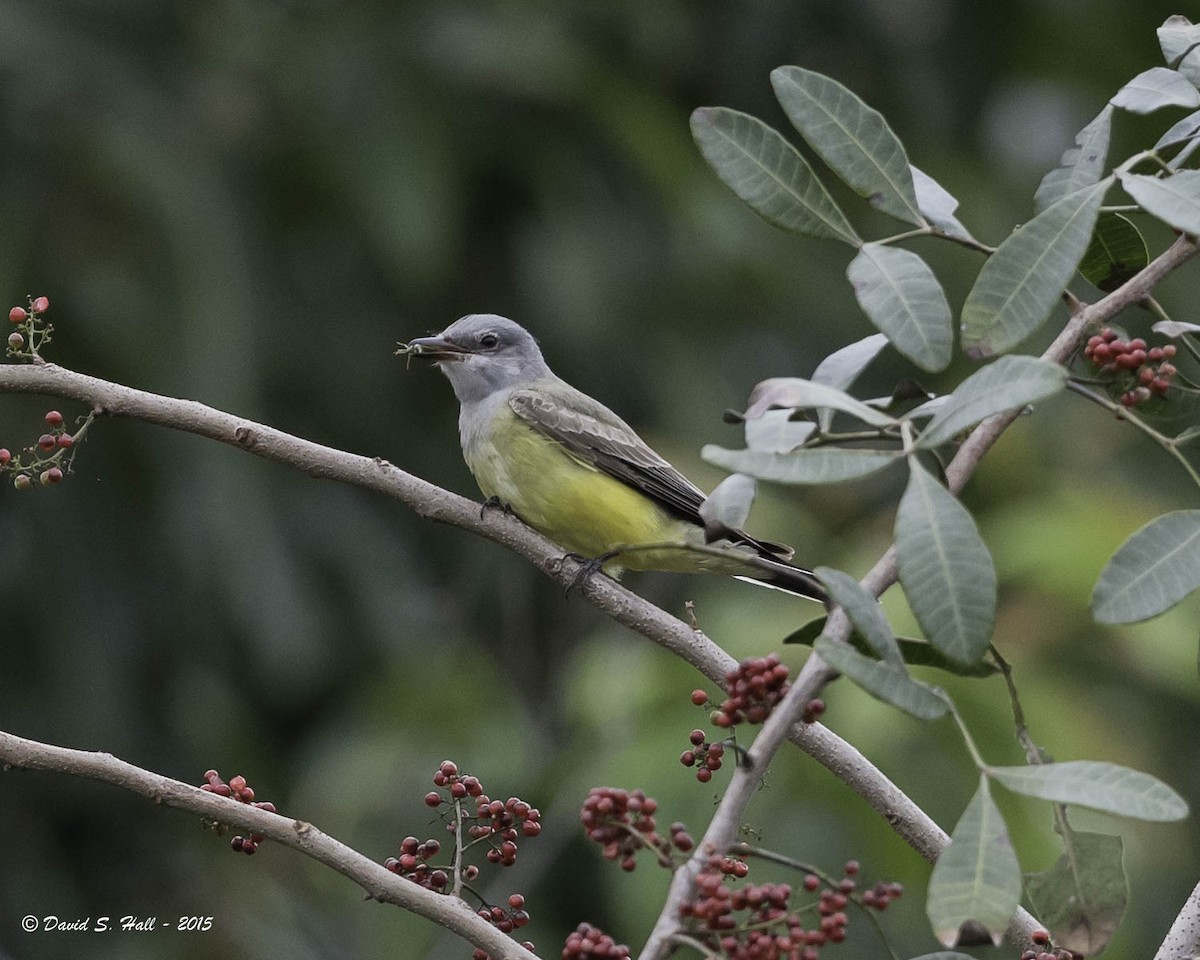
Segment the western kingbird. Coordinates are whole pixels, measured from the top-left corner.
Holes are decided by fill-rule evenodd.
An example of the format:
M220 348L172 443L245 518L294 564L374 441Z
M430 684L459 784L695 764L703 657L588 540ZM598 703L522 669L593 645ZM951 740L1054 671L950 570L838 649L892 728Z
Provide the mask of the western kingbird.
M436 336L411 340L402 351L432 359L449 379L460 404L459 429L464 458L485 497L510 509L522 520L575 555L603 561L602 570L617 578L623 569L726 573L824 602L827 595L811 572L790 564L791 548L758 540L738 529L722 528L720 534L729 549L682 550L677 544L704 545L707 541L700 509L707 496L645 443L633 429L602 404L567 384L550 370L534 337L516 322L493 314L463 316ZM741 556L758 558L748 563Z

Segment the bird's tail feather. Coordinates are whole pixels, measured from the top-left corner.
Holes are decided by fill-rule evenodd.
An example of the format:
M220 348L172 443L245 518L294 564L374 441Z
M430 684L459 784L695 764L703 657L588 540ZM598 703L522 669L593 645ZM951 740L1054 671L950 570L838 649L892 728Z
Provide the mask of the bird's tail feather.
M753 574L736 576L736 579L780 590L798 596L814 600L828 606L829 598L823 587L811 571L783 562L760 557L759 562L760 571Z

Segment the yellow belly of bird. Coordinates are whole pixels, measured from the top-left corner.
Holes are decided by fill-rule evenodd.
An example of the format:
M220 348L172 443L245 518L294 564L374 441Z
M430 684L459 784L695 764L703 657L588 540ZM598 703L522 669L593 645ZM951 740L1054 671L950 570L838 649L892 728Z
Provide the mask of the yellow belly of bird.
M507 504L525 522L570 551L592 559L617 548L645 544L666 544L683 542L694 527L666 512L642 493L574 457L559 444L534 430L506 409L499 414L488 439L482 440L467 454L467 462L483 494ZM696 555L672 549L628 551L604 566L605 571L616 577L622 568L694 571L709 565ZM496 445L503 444L503 454Z

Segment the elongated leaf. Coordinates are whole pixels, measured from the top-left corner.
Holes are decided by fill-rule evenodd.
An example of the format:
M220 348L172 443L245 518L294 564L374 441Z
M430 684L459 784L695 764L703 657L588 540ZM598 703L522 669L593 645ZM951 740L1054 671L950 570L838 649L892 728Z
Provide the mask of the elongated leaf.
M1000 672L995 665L986 660L967 666L951 660L926 641L914 638L896 637L904 662L910 666L929 666L958 676L971 677L988 677ZM811 646L824 630L827 617L818 617L794 631L783 639L782 643ZM859 631L853 630L849 638L849 643L858 652L868 656L872 651L866 640Z
M835 80L800 67L788 66L771 71L771 79L777 98L791 121L808 143L845 182L879 209L903 221L923 226L924 222L918 206L907 157L902 144L879 113L866 105L853 93Z
M1149 256L1145 241L1134 223L1120 213L1102 212L1099 216L1093 236L1079 266L1080 273L1102 291L1109 292L1122 285L1148 264Z
M1174 821L1187 817L1188 805L1181 796L1161 781L1147 774L1111 763L1092 761L1068 761L1036 765L1008 767L988 767L985 773L1013 792L1059 803L1077 805L1135 819L1156 822Z
M882 334L874 334L850 344L830 354L818 365L811 378L812 382L820 383L840 389L847 389L887 344L888 338Z
M1149 522L1129 537L1114 554L1102 572L1093 593L1092 604L1095 617L1100 623L1132 623L1158 615L1176 604L1200 585L1200 510L1188 510L1168 513Z
M1200 233L1200 170L1182 170L1169 177L1161 178L1135 174L1122 174L1121 185L1143 209L1171 226L1192 234Z
M753 477L734 472L722 481L709 495L699 507L699 513L704 522L706 538L710 541L724 537L732 530L737 530L745 525L756 493L757 485Z
M980 358L1003 352L1023 340L1044 322L1070 279L1088 245L1104 194L1112 183L1110 178L1066 195L1012 233L984 265L964 305L962 313L962 346L969 356Z
M914 166L910 165L918 206L921 213L931 224L947 236L973 241L973 237L954 215L959 205L958 200L930 176Z
M906 249L867 242L849 264L847 274L859 304L877 328L886 334L897 350L923 369L934 372L944 369L951 359L953 340L951 312L943 290L932 270L920 256Z
M754 117L724 108L700 108L692 113L691 126L693 136L704 157L723 182L764 219L785 230L819 238L835 239L858 247L861 241L840 209L799 152L778 133Z
M969 512L912 457L909 482L899 505L895 526L896 550L901 582L911 607L926 637L944 654L963 663L975 663L982 657L990 639L996 606L996 577L993 562Z
M821 383L841 389L847 389L888 343L888 338L882 334L874 334L837 350L828 356L818 365L811 378L813 382ZM824 410L818 413L818 421L822 430L828 431L832 423L833 415L832 411Z
M767 410L759 417L744 421L744 433L747 449L776 453L789 453L802 445L816 429L818 425L809 420L791 420L793 410Z
M895 637L880 605L853 577L841 571L827 567L818 567L814 572L825 586L834 602L841 606L851 623L863 636L873 651L880 659L902 668L903 660Z
M1105 166L1110 142L1113 108L1111 104L1105 106L1097 116L1077 134L1074 146L1063 153L1059 166L1045 175L1035 195L1035 211L1039 213L1067 195L1099 181Z
M1164 107L1175 106L1194 108L1200 105L1200 91L1176 71L1165 67L1153 67L1127 82L1110 101L1112 105L1139 114L1148 114Z
M1200 28L1181 15L1173 15L1156 31L1167 65L1177 70L1194 84L1200 84L1200 52L1197 48L1200 43Z
M1157 152L1183 143L1193 138L1200 129L1200 111L1196 111L1176 122L1153 146Z
M731 450L707 444L700 453L705 461L728 470L741 472L762 480L788 484L811 485L834 483L861 478L883 469L901 459L903 454L897 451L840 448L831 446L803 449L784 454L753 450Z
M1068 830L1063 842L1070 849L1061 855L1050 870L1025 876L1025 886L1033 911L1046 926L1058 946L1088 956L1097 956L1107 947L1124 914L1128 895L1128 887L1122 863L1123 847L1121 837Z
M1152 325L1152 330L1170 338L1177 338L1183 335L1200 333L1200 324L1183 321L1171 321L1159 321Z
M998 947L1006 928L1018 905L1021 892L1021 873L1000 812L991 797L986 777L980 779L979 788L952 832L950 845L943 850L934 866L928 888L927 911L935 936L944 946L951 947L957 944L962 926L972 921L983 926Z
M942 716L950 709L942 695L928 685L910 678L902 667L863 656L846 646L835 644L826 637L819 637L814 644L814 650L828 665L846 676L872 696L920 719L931 720Z
M742 419L755 419L767 410L779 408L798 409L818 409L823 408L847 413L872 426L881 427L896 425L896 420L835 387L800 378L780 378L767 379L756 384L751 393L746 411L741 414L727 412L725 419L732 422Z
M1004 356L972 374L957 387L920 435L918 446L929 449L950 441L960 432L990 416L1030 404L1063 390L1067 380L1067 369L1057 364L1030 356Z

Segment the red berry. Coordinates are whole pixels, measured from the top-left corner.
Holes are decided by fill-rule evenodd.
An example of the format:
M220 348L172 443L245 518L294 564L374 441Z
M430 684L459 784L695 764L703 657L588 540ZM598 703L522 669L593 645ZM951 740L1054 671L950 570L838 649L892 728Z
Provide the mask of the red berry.
M696 771L696 776L697 780L702 783L708 783L712 778L712 771L707 767L702 767Z
M692 703L698 706L704 706L708 701L708 695L705 690L696 689L691 692L691 699Z
M1162 353L1163 357L1169 359L1174 358L1177 352L1177 348L1172 344L1167 344L1162 347Z
M442 801L441 795L435 791L431 791L425 795L424 801L426 805L432 808L439 806Z
M38 446L44 451L51 451L57 446L57 441L55 437L49 434L44 434L39 437Z
M50 468L45 472L46 482L49 485L60 483L63 478L63 472L59 467L55 466Z
M515 893L509 896L508 901L510 907L515 910L520 910L524 908L525 904L525 899L523 895Z
M35 299L32 304L32 309L34 313L40 314L46 312L49 306L49 301L47 297L42 296Z
M458 771L457 765L452 761L446 760L441 763L439 770L444 776L449 777L457 775Z
M70 448L73 444L74 441L72 436L64 433L58 436L57 441L58 447L63 449Z
M12 457L11 452L6 448L0 448L0 468L5 466L11 461Z
M46 413L44 418L46 423L51 427L56 428L62 425L63 421L63 416L58 410L51 410Z
M10 310L9 317L10 322L14 324L19 324L24 322L27 317L26 311L20 307L14 307Z
M1038 945L1044 945L1050 942L1050 935L1045 929L1038 929L1033 932L1030 938L1032 942Z

